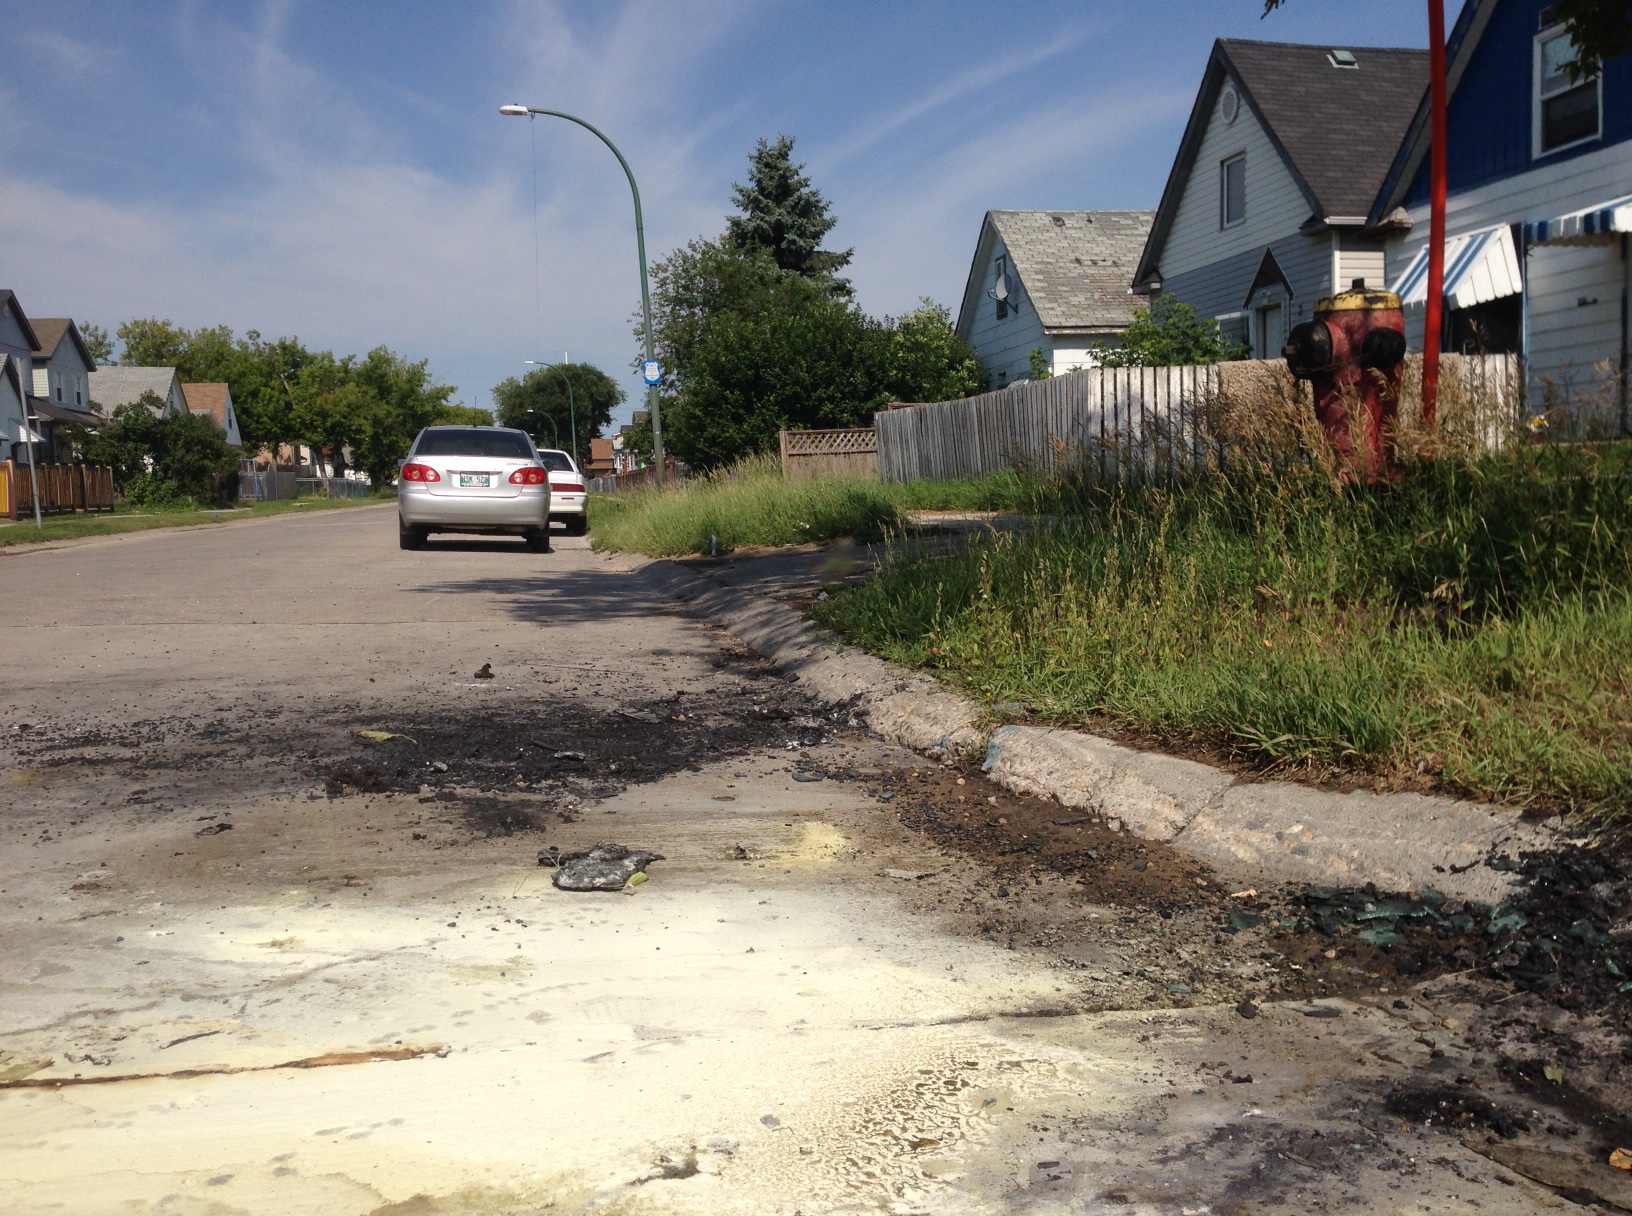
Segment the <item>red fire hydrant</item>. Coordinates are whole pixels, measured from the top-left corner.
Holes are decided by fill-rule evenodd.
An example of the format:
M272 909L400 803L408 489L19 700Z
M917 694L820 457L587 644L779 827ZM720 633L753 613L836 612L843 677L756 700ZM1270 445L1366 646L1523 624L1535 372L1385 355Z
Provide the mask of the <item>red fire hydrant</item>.
M1318 300L1314 319L1294 326L1282 351L1293 376L1312 381L1316 417L1344 469L1359 469L1370 483L1387 478L1393 459L1401 372L1406 349L1401 298L1392 292L1366 290L1363 280L1355 280L1350 290ZM1365 452L1357 456L1352 435L1352 415L1357 408Z

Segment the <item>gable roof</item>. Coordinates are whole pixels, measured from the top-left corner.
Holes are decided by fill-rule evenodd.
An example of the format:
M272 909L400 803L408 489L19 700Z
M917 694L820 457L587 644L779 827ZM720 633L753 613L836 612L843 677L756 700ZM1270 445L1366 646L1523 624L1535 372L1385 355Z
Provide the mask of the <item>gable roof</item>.
M957 332L967 338L996 238L1001 240L1045 331L1067 332L1128 326L1138 302L1129 293L1132 274L1156 213L1148 210L1085 211L1063 210L993 210L986 213L959 315Z
M44 359L53 357L65 336L71 338L87 368L94 369L96 364L84 342L75 322L70 318L43 318L32 321L32 327L36 337L33 354Z
M30 322L13 292L9 289L0 289L0 311L11 310L16 318L25 337L29 340L31 350L38 344L38 340Z
M1402 202L1428 150L1429 138L1429 100L1425 92L1420 98L1384 179L1368 209L1368 222L1376 224ZM1453 96L1497 5L1497 0L1466 0L1447 39L1446 58L1446 100Z
M1333 46L1217 39L1214 46L1134 280L1142 285L1154 273L1224 82L1231 79L1310 205L1312 219L1326 223L1363 224L1427 85L1427 51L1409 48L1345 47L1357 59L1357 68L1335 68L1328 56Z
M122 405L137 401L144 392L152 392L168 404L173 387L179 387L176 369L172 367L105 366L97 368L90 373L90 398L92 403L109 412Z
M230 401L229 385L225 382L184 382L181 387L186 406L190 412L206 414L212 417L224 431L228 429L228 408Z

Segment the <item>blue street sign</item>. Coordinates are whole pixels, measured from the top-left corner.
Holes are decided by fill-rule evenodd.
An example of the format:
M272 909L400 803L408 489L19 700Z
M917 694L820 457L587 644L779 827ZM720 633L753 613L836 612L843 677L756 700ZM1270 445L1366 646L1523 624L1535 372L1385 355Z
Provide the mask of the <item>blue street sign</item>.
M658 385L661 381L662 375L659 361L654 359L643 360L643 372L644 382L648 385Z

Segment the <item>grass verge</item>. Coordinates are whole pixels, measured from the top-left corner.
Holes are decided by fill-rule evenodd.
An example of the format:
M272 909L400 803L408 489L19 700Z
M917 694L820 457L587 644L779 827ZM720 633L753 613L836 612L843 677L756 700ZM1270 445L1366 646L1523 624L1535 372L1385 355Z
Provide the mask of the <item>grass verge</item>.
M294 512L309 512L395 501L393 495L375 497L344 499L305 498L236 504L231 508L190 508L176 510L129 508L121 501L111 513L82 513L44 516L42 528L36 528L32 517L13 521L0 519L0 548L60 540L161 528L232 522Z
M1010 471L968 481L918 481L904 486L858 477L829 477L811 481L785 481L775 458L756 457L705 477L659 488L590 497L589 517L594 546L605 550L641 552L654 556L677 556L756 545L779 546L851 536L874 537L905 524L905 512L913 510L1015 510L1027 505L1034 490L1028 478Z
M1108 489L1056 486L1054 496L1071 514L1023 533L988 535L949 557L902 551L872 582L816 605L814 616L867 648L899 661L931 667L987 703L1022 701L1035 717L1064 724L1125 724L1159 740L1203 739L1264 764L1393 775L1402 785L1429 779L1491 798L1622 812L1632 808L1632 482L1626 474L1632 444L1514 446L1492 456L1413 463L1400 482L1365 489L1335 484L1327 469L1297 464L1208 473L1171 485Z

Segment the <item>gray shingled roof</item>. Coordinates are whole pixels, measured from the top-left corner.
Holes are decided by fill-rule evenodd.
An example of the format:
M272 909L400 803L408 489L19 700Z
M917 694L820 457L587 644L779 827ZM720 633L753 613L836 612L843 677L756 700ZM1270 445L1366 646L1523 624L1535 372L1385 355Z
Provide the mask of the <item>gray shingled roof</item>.
M106 366L97 368L89 374L91 402L109 414L115 408L138 400L144 392L152 392L163 401L167 400L177 375L175 367Z
M1011 258L1026 293L1046 329L1067 331L1124 327L1131 322L1133 309L1145 302L1129 294L1131 280L1156 212L1152 211L993 211L988 213Z
M1369 212L1427 86L1427 51L1418 49L1348 47L1358 62L1358 69L1334 68L1328 57L1329 46L1219 39L1216 51L1248 93L1249 99L1319 204L1323 216L1363 217Z

